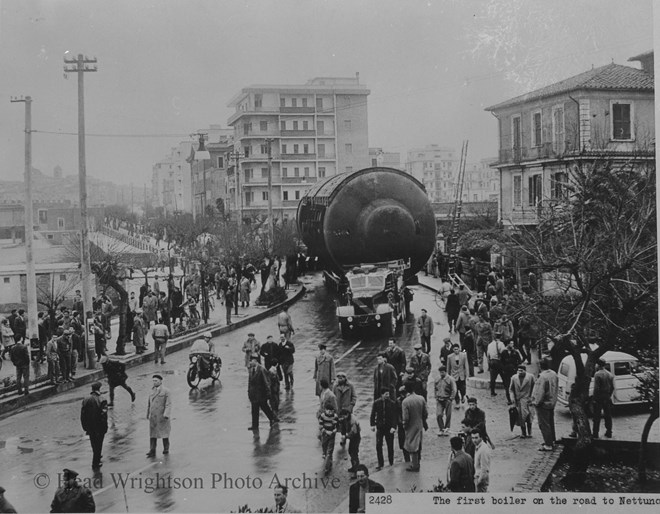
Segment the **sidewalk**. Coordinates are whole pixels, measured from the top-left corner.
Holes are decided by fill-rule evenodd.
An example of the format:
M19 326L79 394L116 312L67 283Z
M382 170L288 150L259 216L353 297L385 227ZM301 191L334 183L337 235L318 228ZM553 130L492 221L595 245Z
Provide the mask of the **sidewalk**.
M305 294L305 287L299 284L289 291L287 301L269 308L252 304L246 308L239 307L239 313L236 317L232 312L232 325L226 325L224 304L223 306L218 299L214 310L210 314L208 324L200 326L192 332L170 339L167 345L168 354L189 347L204 331L210 331L215 336L232 331L268 317L280 311L283 306L293 304ZM105 375L98 362L95 369L85 369L82 363L78 363L77 373L73 382L51 385L47 380L47 363L32 361L30 373L30 392L29 396L18 395L15 388L5 393L0 394L0 417L15 410L70 389L103 379ZM114 356L123 361L128 369L153 359L154 344L150 332L145 339L149 347L146 353L137 355L132 342L125 345L126 356ZM0 371L0 382L7 377L15 377L15 368L10 360L5 360ZM107 344L109 356L114 354L117 339L113 339ZM113 336L117 334L119 322L117 318L111 323Z

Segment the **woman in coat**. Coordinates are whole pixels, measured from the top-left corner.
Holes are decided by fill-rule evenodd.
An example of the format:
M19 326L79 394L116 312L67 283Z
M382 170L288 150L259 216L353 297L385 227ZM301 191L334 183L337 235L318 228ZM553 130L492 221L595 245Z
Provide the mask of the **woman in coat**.
M240 281L239 296L240 296L239 300L241 303L241 307L245 307L249 306L251 286L250 285L250 281L247 276L243 276Z

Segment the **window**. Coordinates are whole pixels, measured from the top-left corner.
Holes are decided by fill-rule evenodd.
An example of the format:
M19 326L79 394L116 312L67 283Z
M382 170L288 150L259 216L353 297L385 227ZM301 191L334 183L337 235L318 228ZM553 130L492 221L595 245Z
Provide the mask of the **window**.
M244 123L243 126L244 131L244 135L248 135L250 133L252 126L251 128L251 123Z
M280 107L285 107L286 105L286 103L285 98L280 98Z
M300 175L300 171L299 167L294 167L294 177L299 177Z
M298 154L299 152L299 144L294 144L293 147L294 154Z
M306 98L302 98L302 107L307 107L308 105L308 99Z
M351 120L344 120L344 129L347 131L351 131Z
M320 135L324 135L324 121L317 121L317 134Z
M304 177L309 177L310 175L310 168L308 167L304 167Z
M319 167L318 170L318 174L319 178L325 178L326 174L326 168L324 167Z
M262 191L262 200L264 201L268 201L268 191Z
M58 229L63 230L65 227L65 219L60 217L57 219L57 223Z
M268 152L268 145L266 144L261 144L260 147L260 153L263 154L267 154Z
M377 158L373 158L372 157L371 162L372 167L374 167L378 165L377 160Z
M287 144L282 144L282 152L283 154L287 154L288 153L287 150Z
M632 125L631 121L632 117L632 103L621 103L617 102L611 104L612 134L612 140L629 140L633 138L632 133Z
M224 158L223 156L219 156L218 158L217 156L217 167L220 168L224 168Z
M552 108L552 124L553 136L552 140L553 144L553 151L559 154L562 154L564 150L564 110L562 105L559 105Z
M294 192L294 196L295 200L299 200L300 198L300 192L301 191L297 190Z
M552 182L551 197L555 199L559 199L566 198L567 194L568 174L564 172L559 172L554 174L552 178Z
M532 113L532 141L531 146L536 147L542 145L542 123L541 110L536 112Z
M287 201L289 200L289 196L288 191L284 191L282 192L283 196L283 201Z
M262 107L262 95L260 94L255 94L254 97L254 104L255 108L259 108Z
M244 156L247 158L251 157L250 156L250 146L245 146L244 149Z
M309 146L308 144L304 144L303 147L303 152L304 154L308 154L309 152Z
M287 177L288 173L288 168L284 167L283 169L282 167L282 177L285 178Z
M253 201L254 201L254 193L255 192L249 191L245 193L246 201L246 206L250 206Z
M295 120L293 122L293 130L298 130L298 122L299 121Z
M352 152L352 144L350 143L346 143L345 146L345 150L347 154L351 154Z
M324 110L323 109L323 98L316 97L316 109L320 111Z
M521 130L521 120L520 116L513 116L512 119L512 148L516 149L520 149L522 145L521 136L522 135Z
M293 107L297 107L297 100L296 98L292 98L291 101L291 106Z
M67 278L66 274L61 274L59 276L59 280L62 282L64 282L68 279Z
M528 198L528 202L529 206L536 206L540 204L542 197L542 174L535 174L537 175L530 176L528 180L529 189L528 190L529 195Z
M250 179L253 178L253 170L248 168L244 170L245 180L247 182L249 182Z
M47 234L47 239L49 240L53 240L54 238L53 234Z
M318 157L325 157L325 144L318 144Z
M3 281L5 284L9 284L10 282L10 277L3 277Z
M286 130L286 123L285 121L281 121L280 126L281 130Z
M473 201L476 201L474 202L478 201L478 194L473 194Z
M38 212L38 216L39 224L47 224L48 222L48 218L47 213L49 212L45 209L39 209Z
M268 122L266 121L260 121L260 131L262 131L263 132L268 130Z
M306 119L304 122L303 120L303 130L307 131L308 129L309 131L309 123Z
M522 175L513 175L513 208L520 207L522 204Z
M261 177L264 178L268 178L268 168L261 168Z

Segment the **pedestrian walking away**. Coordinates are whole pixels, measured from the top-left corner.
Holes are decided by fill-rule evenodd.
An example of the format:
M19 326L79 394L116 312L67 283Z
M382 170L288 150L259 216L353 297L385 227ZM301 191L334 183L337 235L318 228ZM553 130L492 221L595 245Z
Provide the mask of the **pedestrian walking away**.
M18 341L12 346L10 352L10 358L16 369L16 373L17 391L19 395L23 394L27 396L29 394L30 378L30 354L26 344L22 341Z
M92 390L89 396L83 400L80 414L82 428L88 434L93 452L92 469L99 469L102 465L102 451L103 441L108 428L107 413L107 402L101 398L101 382L94 382L92 385Z
M146 457L156 457L157 439L163 439L163 455L168 454L170 447L171 417L171 397L169 389L162 385L163 380L162 376L158 374L154 374L152 378L153 384L151 392L148 400L147 417L149 421L150 435L150 448Z
M450 440L451 450L447 484L448 489L453 492L475 492L475 470L472 457L463 450L463 439L459 436L453 436Z
M153 327L152 336L154 340L155 347L154 352L154 361L157 365L160 357L161 364L166 364L164 359L166 351L166 345L169 338L169 331L167 326L160 321Z
M107 356L102 356L100 362L108 380L109 388L109 397L110 401L108 405L110 407L114 405L114 391L116 387L121 387L129 393L131 397L131 402L134 402L136 398L135 392L126 383L128 376L126 373L126 367L124 363L118 360L112 359Z
M539 428L543 437L543 443L538 451L552 451L554 448L554 443L556 439L554 417L554 411L557 399L558 389L558 378L556 373L550 369L550 359L544 358L541 362L541 372L534 385L532 396L532 402L536 409Z
M70 469L64 469L62 473L62 479L64 483L56 490L54 497L51 503L51 513L94 513L96 508L92 492L89 488L79 482L77 472Z
M505 345L500 339L502 333L496 332L494 340L490 342L487 348L487 353L490 376L490 393L492 397L497 395L495 391L496 380L499 375L502 379L503 383L505 383L503 368L501 360L501 354L505 349ZM507 398L509 401L509 393L508 389L505 389Z
M412 461L411 465L405 469L408 471L416 472L420 470L420 459L422 446L423 432L428 429L427 420L428 415L426 401L420 396L415 393L413 384L409 383L406 386L406 397L402 403L402 421L406 433L405 444L405 448L411 456Z
M277 320L279 332L285 335L286 339L290 340L291 336L295 333L291 318L288 312L288 306L284 305L283 311L278 314L278 320Z
M594 376L593 403L594 401L593 426L593 438L599 438L599 434L601 415L604 417L605 430L605 438L612 438L612 415L611 411L612 399L612 395L614 391L614 377L605 367L606 363L600 358L595 365L597 370Z

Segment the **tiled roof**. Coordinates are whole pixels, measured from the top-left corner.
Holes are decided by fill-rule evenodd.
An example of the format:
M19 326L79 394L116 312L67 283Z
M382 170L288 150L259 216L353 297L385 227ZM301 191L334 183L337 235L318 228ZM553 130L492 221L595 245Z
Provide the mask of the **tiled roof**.
M639 69L612 63L601 67L590 70L564 80L486 108L485 111L493 111L518 104L581 89L600 90L633 90L653 92L654 88L653 76Z

